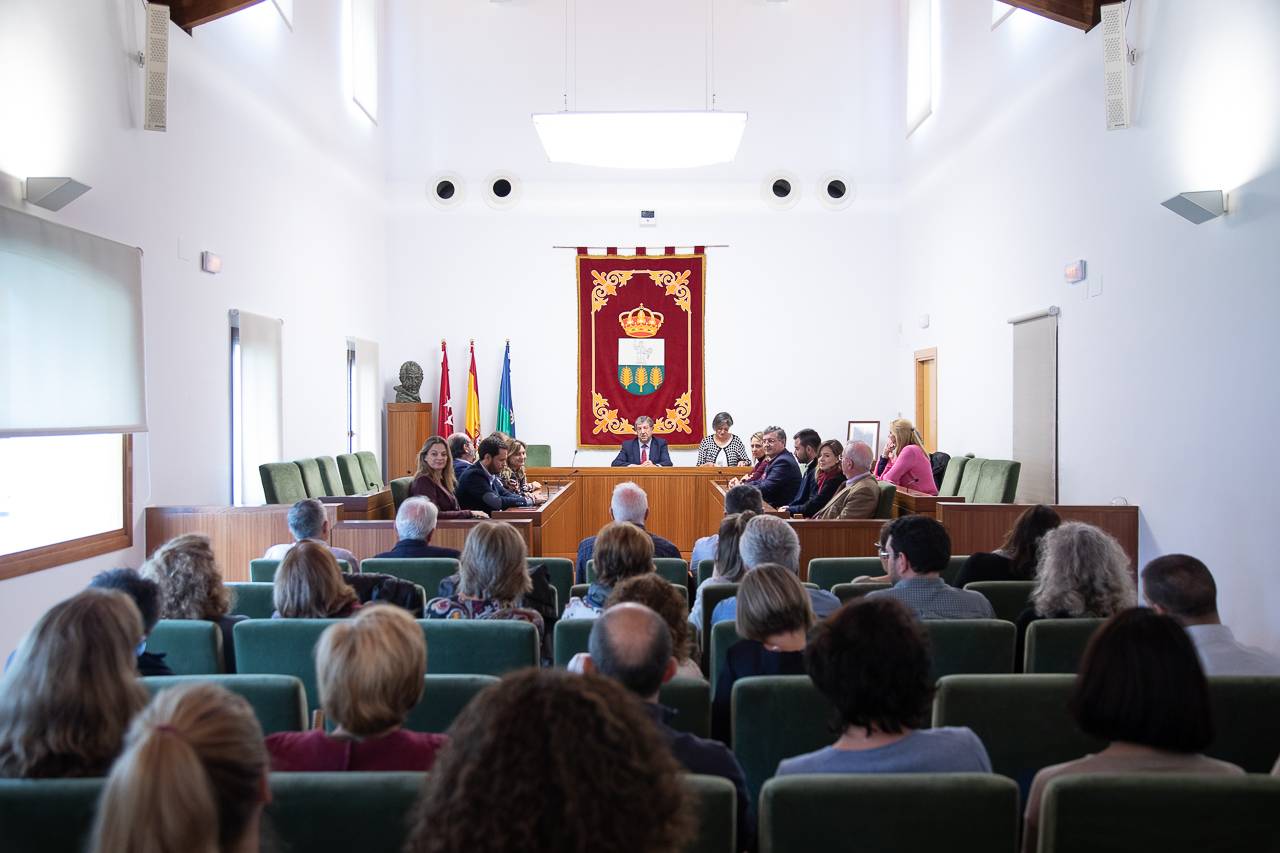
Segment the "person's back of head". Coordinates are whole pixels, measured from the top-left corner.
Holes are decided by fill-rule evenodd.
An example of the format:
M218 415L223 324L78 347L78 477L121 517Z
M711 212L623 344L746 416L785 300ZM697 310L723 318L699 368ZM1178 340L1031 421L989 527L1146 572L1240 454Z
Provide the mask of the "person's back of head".
M124 753L112 769L99 803L92 836L94 853L171 853L175 851L211 852L239 850L252 836L251 849L255 849L259 817L268 797L267 781L268 761L260 725L247 700L213 684L195 684L163 690L140 715L130 728Z
M160 591L160 619L195 619L216 620L230 612L231 598L218 568L210 539L203 534L184 534L167 541L141 566L140 575L159 584Z
M148 694L137 678L136 649L144 634L138 609L127 595L112 590L88 589L50 608L25 637L0 682L0 777L45 777L102 775L119 752L129 721L146 703Z
M815 686L831 700L839 716L839 729L861 728L870 736L873 730L893 734L927 725L933 691L929 642L922 625L905 605L893 598L862 598L842 608L815 627L805 651L806 667Z
M1058 513L1050 506L1040 504L1029 508L1021 514L1008 534L1001 549L1011 561L1014 574L1022 578L1029 578L1034 574L1038 558L1039 545L1045 533L1060 526L1062 520Z
M892 560L898 555L904 556L913 572L921 575L938 574L947 568L951 554L950 538L944 526L935 519L913 513L896 519L889 525L888 542Z
M453 433L447 439L448 448L452 459L465 459L467 455L466 450L470 440L469 436L464 433Z
M757 488L743 483L726 490L724 502L724 512L726 516L749 511L757 515L763 513L763 499L761 491Z
M326 520L323 504L319 500L311 498L298 501L290 508L287 519L290 532L296 541L321 538Z
M513 526L504 523L488 521L477 524L468 535L460 556L459 567L460 580L458 589L460 593L482 599L493 599L508 605L532 590L532 580L526 565L527 550L523 539Z
M594 569L599 583L604 586L613 586L625 578L654 571L654 548L652 539L644 530L632 523L615 521L602 528L596 538L593 550Z
M1093 635L1083 656L1069 707L1083 733L1111 742L1122 741L1180 753L1201 753L1212 740L1213 730L1207 681L1192 642L1178 621L1145 608L1132 608L1113 615Z
M714 573L715 577L726 581L739 582L746 572L741 552L740 545L742 534L750 520L759 514L753 511L745 510L740 513L724 517L719 528ZM746 487L752 491L759 494L757 489Z
M1035 612L1042 616L1064 615L1074 617L1107 617L1136 604L1136 595L1129 568L1129 559L1115 538L1095 526L1079 522L1066 522L1044 534L1039 547L1039 559L1036 574L1037 584L1032 594Z
M671 656L681 662L690 659L693 653L692 627L689 621L689 611L686 598L680 594L676 586L654 571L623 579L614 587L606 602L606 608L622 603L633 602L643 605L658 614L667 625L671 636Z
M274 580L273 598L276 611L284 618L329 618L350 608L359 599L354 590L343 580L339 565L329 548L321 542L303 541L292 547L281 561Z
M1150 604L1186 625L1195 624L1213 624L1218 622L1216 583L1206 565L1197 558L1183 554L1170 554L1152 560L1143 569L1141 575L1144 596Z
M429 539L437 525L438 507L425 497L412 497L405 500L397 512L395 523L398 539L413 539L425 541Z
M610 508L612 519L619 522L630 522L643 527L648 513L648 504L647 495L642 488L631 481L617 484L612 492Z
M593 624L589 638L590 670L617 681L642 699L654 699L669 671L674 669L670 632L664 620L655 612L643 604L628 602L608 607Z
M682 849L697 831L691 804L684 788L683 771L638 700L618 684L599 676L530 668L509 675L477 696L450 729L450 747L442 752L427 778L405 848L408 853L430 853L465 850L476 853L612 850L653 853ZM553 791L555 807L547 807Z
M797 632L807 632L816 621L808 591L793 571L781 565L766 563L746 574L737 591L736 617L736 631L742 638L763 643L779 635Z
M764 563L779 564L798 574L800 555L799 537L786 521L776 516L760 515L750 519L743 530L738 544L745 569L749 571Z
M135 570L128 568L117 568L98 573L91 580L87 588L113 590L126 594L132 599L142 619L144 636L151 633L160 617L160 587L155 581L143 577Z
M360 737L367 737L387 732L402 725L423 694L427 652L424 633L408 611L390 604L374 604L359 611L354 618L332 625L322 633L315 650L318 694L326 716L345 732Z

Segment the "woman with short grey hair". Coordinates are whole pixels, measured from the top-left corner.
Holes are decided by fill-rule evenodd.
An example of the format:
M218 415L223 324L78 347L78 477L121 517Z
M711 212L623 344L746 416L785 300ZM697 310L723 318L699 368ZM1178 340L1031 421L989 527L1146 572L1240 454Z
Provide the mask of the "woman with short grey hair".
M754 464L740 438L730 432L734 421L728 412L719 412L712 420L713 434L704 437L699 444L697 462L698 466L734 467Z

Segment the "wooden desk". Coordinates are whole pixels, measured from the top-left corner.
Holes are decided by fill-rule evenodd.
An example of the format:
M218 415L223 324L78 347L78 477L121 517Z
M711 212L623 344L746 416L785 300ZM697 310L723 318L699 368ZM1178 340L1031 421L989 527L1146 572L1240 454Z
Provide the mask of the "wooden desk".
M586 535L580 531L582 490L579 482L571 481L555 483L533 478L550 492L548 499L541 507L510 509L493 513L492 518L505 521L526 520L531 524L530 556L575 556L578 543Z
M916 490L898 487L895 492L894 509L894 516L898 517L903 515L918 514L930 517L937 517L937 505L941 503L949 503L964 502L964 498L959 496L932 496Z
M968 554L993 551L1001 546L1007 533L1030 504L968 504L944 503L937 506L937 516L947 529L951 537L953 554ZM1106 531L1116 538L1130 559L1132 567L1136 573L1138 558L1139 506L1085 505L1054 505L1053 509L1066 521L1077 521L1089 523Z
M398 540L394 521L380 520L371 521L358 520L340 522L332 529L330 540L332 545L350 550L360 561L392 549ZM461 550L471 529L484 520L478 519L443 519L438 522L430 541L432 545ZM531 548L532 536L532 525L528 519L503 519L514 527L525 540L527 548Z
M791 519L787 521L800 539L801 552L800 559L800 575L802 580L808 580L808 566L811 559L825 557L876 556L879 532L885 519L832 520Z
M326 496L318 499L325 503L334 503L342 507L342 519L347 520L366 520L395 519L395 510L392 496L389 487L377 492L350 496Z

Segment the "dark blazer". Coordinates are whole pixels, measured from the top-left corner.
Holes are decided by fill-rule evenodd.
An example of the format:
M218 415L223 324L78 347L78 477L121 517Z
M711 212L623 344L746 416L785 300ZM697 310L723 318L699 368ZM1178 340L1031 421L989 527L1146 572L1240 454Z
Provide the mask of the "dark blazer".
M455 481L461 478L462 475L465 471L472 463L462 459L453 459L452 463L455 473Z
M727 650L725 662L717 681L712 710L712 734L715 739L728 743L731 727L731 699L733 686L737 679L753 676L772 675L801 675L807 672L804 662L804 652L775 652L765 649L762 643L752 640L740 640Z
M461 509L470 510L479 510L487 513L508 508L530 506L531 502L523 496L513 493L501 486L497 477L489 473L479 461L468 466L458 481L455 491L455 496Z
M844 486L845 480L841 474L837 473L837 475L827 478L820 490L817 486L815 478L813 491L809 499L802 503L798 502L791 504L788 508L790 512L799 514L807 518L811 518L827 506L838 491Z
M760 489L764 501L774 507L788 505L799 489L802 476L799 466L792 453L784 449L768 463L764 477L748 484Z
M422 475L414 479L410 489L410 497L425 497L437 506L439 519L458 519L471 517L470 511L460 509L456 497L443 486L427 475Z
M400 539L392 549L377 555L378 558L452 558L457 560L460 556L460 552L454 549L429 545L426 541L419 539Z
M633 438L623 442L617 455L611 464L615 467L641 464L639 439ZM649 461L656 465L669 467L673 465L668 449L667 442L663 439L656 436L651 436L649 444Z
M589 536L580 542L577 553L575 577L575 583L586 583L586 562L593 558L594 547L596 536ZM654 557L681 558L680 550L671 542L663 537L650 533L649 534L654 546ZM643 525L638 525L643 529Z
M793 506L807 503L815 497L817 490L816 484L817 466L815 458L803 472L800 486L794 497L784 505Z

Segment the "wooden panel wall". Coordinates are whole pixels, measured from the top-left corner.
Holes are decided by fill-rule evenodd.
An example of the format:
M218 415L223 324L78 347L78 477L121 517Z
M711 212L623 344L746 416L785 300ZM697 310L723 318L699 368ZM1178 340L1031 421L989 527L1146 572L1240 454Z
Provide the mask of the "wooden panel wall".
M992 551L1000 547L1006 535L1021 514L1032 505L1022 504L986 504L942 503L937 506L937 517L947 528L952 540L953 554L967 554ZM1138 560L1139 507L1135 506L1087 505L1055 505L1054 508L1065 521L1079 521L1094 525L1106 531L1116 538L1129 556L1132 566L1136 571Z
M807 580L808 563L811 559L825 557L876 556L879 531L885 520L803 520L795 519L788 522L798 535L801 546L800 570L802 580Z
M418 454L425 440L433 434L432 405L427 403L387 403L386 409L387 454L386 465L387 480L412 476L416 470Z

